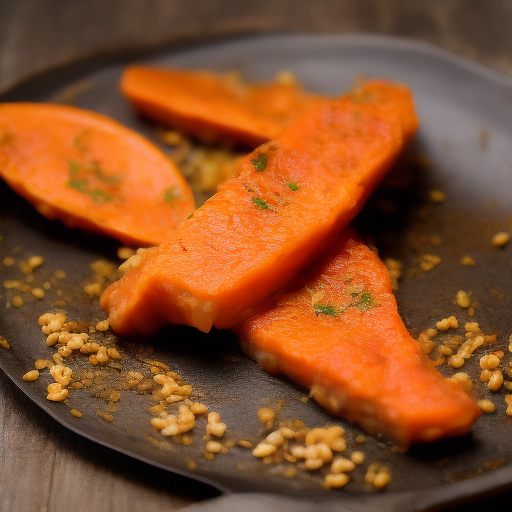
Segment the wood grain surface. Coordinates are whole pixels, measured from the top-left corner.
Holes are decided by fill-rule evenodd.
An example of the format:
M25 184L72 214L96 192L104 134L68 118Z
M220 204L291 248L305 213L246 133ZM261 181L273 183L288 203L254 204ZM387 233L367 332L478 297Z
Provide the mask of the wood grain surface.
M508 0L303 0L242 1L236 0L0 0L0 92L34 73L90 55L112 52L119 49L149 46L197 36L275 30L310 32L364 32L408 37L429 42L474 59L512 75L512 2ZM177 510L190 503L216 495L215 491L189 480L149 466L84 439L58 425L33 404L0 372L0 512L37 512L134 511L157 512ZM486 501L486 507L499 506L511 501L511 493ZM472 511L480 510L482 503L459 510Z

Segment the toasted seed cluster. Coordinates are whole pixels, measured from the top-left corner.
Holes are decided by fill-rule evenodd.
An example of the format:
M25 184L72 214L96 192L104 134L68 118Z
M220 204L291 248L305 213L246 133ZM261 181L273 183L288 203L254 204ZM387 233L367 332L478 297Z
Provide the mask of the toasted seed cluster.
M357 467L365 462L365 454L359 450L355 450L349 455L345 455L347 448L347 440L345 436L345 430L340 426L330 426L308 429L303 422L297 420L281 422L279 428L270 431L253 449L252 454L266 464L288 464L282 472L284 476L293 477L301 470L316 473L320 471L323 476L323 484L325 488L342 488L351 481L350 475ZM356 443L360 444L366 441L366 437L362 434L356 438ZM252 448L252 444L245 442L239 442L240 446ZM258 413L260 421L262 414L260 409Z
M484 413L494 413L496 409L495 401L500 390L504 389L512 391L512 380L506 380L506 376L512 379L512 360L505 361L505 351L494 348L498 338L497 334L484 334L477 322L468 322L464 323L465 337L456 334L447 336L443 333L443 329L458 328L458 322L453 316L439 321L437 327L441 332L434 329L427 329L420 334L418 340L424 352L428 354L437 366L447 362L449 368L458 369L465 365L466 361L478 350L487 349L485 353L481 353L479 361L480 373L475 382L467 373L459 371L452 375L449 380L458 383L468 394L475 394L475 383L477 387L477 394L484 395L477 402ZM507 407L506 414L512 417L512 395L505 395ZM512 352L512 333L509 338L508 352ZM440 335L441 339L434 339Z
M368 468L365 477L365 483L371 484L375 487L380 489L386 487L390 483L391 479L391 474L389 468L378 463L372 463Z
M193 437L184 434L193 430L196 425L196 418L207 414L206 433L203 438L205 442L204 459L213 460L217 454L226 453L236 443L231 440L220 440L224 435L227 429L226 423L222 422L219 412L208 412L208 407L200 402L193 401L189 398L192 394L193 390L192 386L183 383L183 378L175 372L169 371L169 367L155 361L149 361L152 371L156 373L153 378L158 387L152 391L152 397L158 403L150 408L150 412L155 416L151 421L152 426L158 430L164 436L171 436L174 442L188 445L193 443ZM166 373L161 373L162 369Z
M64 312L44 313L39 319L39 324L46 337L46 345L55 350L51 360L39 359L34 362L35 369L24 376L25 380L35 380L37 374L49 367L51 378L55 381L48 390L47 399L53 401L63 401L68 397L70 392L83 389L88 391L90 395L105 401L107 405L106 409L96 411L97 415L105 421L113 421L115 412L123 391L132 390L139 393L150 394L157 384L147 375L156 364L162 364L154 361L148 362L142 361L141 371L123 369L122 356L113 344L113 338L106 332L109 328L108 321L101 321L91 325L80 322L68 321ZM82 368L72 370L73 363L84 356L92 366L90 370ZM81 417L81 413L72 413L75 417Z
M203 201L216 190L219 185L238 172L237 160L240 155L229 149L208 147L194 147L190 139L173 130L162 130L157 130L157 135L164 143L171 147L171 156L189 183L194 193L201 196Z
M19 260L16 266L24 276L16 279L8 279L4 280L3 285L6 290L12 290L9 299L6 304L6 307L14 307L18 308L23 306L32 297L39 300L45 297L46 290L50 289L52 285L48 280L35 286L34 282L41 276L33 271L44 265L44 261L43 257L37 255L31 257L26 260ZM17 260L11 256L3 257L3 264L6 266L14 266ZM59 293L62 295L62 291Z
M427 272L431 270L435 267L441 262L441 258L439 256L431 254L425 254L421 257L420 262L420 266L423 271Z

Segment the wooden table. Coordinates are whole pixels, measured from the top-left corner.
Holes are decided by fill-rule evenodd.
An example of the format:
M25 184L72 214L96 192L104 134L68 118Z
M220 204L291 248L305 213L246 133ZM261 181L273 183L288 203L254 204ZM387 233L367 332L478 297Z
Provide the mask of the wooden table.
M140 0L50 0L1 0L0 5L0 92L33 73L92 54L161 43L193 36L269 30L288 30L314 32L365 32L409 37L433 43L476 60L512 75L512 3L508 0L428 0L411 2L407 0L315 0L260 0L256 2L232 0L154 0L147 2ZM65 429L44 414L33 404L0 372L0 512L47 511L66 512L143 510L147 512L178 509L190 503L216 495L215 491L182 477L151 467L88 441ZM486 501L486 506L498 506L511 500L512 493ZM464 511L481 509L482 504L475 504Z

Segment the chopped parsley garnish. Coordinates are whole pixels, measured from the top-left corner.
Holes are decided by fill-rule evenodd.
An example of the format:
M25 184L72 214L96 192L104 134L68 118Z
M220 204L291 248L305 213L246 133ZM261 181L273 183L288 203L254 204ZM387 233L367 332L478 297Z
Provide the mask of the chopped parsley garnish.
M176 185L165 190L164 195L164 201L172 205L175 201L183 199L182 198L181 191Z
M376 302L373 299L372 295L368 291L364 291L360 294L359 299L359 304L358 306L361 311L366 311L372 308L377 306Z
M264 210L268 209L269 207L269 206L265 201L258 197L253 197L252 200L253 203L260 208Z
M251 159L251 162L255 168L256 172L262 172L266 169L267 165L267 155L264 153L260 153L256 159Z
M379 306L374 300L369 291L365 290L363 291L353 291L348 293L350 299L348 303L338 307L328 304L321 304L317 303L313 305L313 309L317 317L321 314L332 317L336 317L343 313L350 308L356 308L363 312L365 312L375 307ZM307 290L311 293L312 293L312 290Z
M68 172L72 180L76 178L82 166L81 164L73 160L68 160Z
M321 314L329 316L334 317L338 316L339 314L335 307L331 305L324 304L320 304L316 303L313 307L316 316L319 316Z
M121 175L112 175L104 173L98 161L93 161L91 165L91 171L98 179L107 184L114 186L120 184L123 180L125 178Z
M298 184L292 181L288 181L287 184L290 190L294 191L298 191L299 189L300 188Z
M104 191L100 189L91 189L89 186L89 181L86 179L72 179L65 184L70 188L72 188L82 194L87 195L92 199L94 203L103 203L112 201L112 196Z
M70 179L66 184L66 186L73 189L82 194L87 195L92 199L94 203L104 203L112 201L112 197L110 194L99 188L92 188L88 179L80 176L80 174L91 175L95 176L102 181L109 182L111 177L117 184L119 176L104 175L98 163L94 162L88 166L70 159L68 162L68 171ZM82 173L81 171L86 171Z
M83 164L74 160L68 159L68 172L72 180L78 178L80 171L84 171L82 174L94 176L107 185L115 186L121 183L124 178L122 175L113 175L107 174L103 171L99 162L95 160L88 164Z

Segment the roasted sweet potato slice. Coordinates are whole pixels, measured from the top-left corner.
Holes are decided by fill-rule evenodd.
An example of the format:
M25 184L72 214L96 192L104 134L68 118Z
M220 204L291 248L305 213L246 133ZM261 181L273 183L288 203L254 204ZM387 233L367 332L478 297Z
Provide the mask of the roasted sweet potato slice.
M153 333L166 323L189 324L207 332L211 327L228 328L239 322L249 309L278 289L326 248L358 212L369 195L393 164L405 144L412 136L417 126L417 120L410 92L405 87L375 80L339 100L324 103L289 126L277 140L263 145L243 160L240 175L227 181L217 193L174 231L158 249L149 250L137 261L139 265L106 290L102 297L102 307L108 311L113 329L120 333Z
M173 228L194 211L194 201L190 188L173 163L159 150L143 137L106 116L72 107L49 104L19 103L0 103L0 175L12 189L32 203L40 213L51 219L58 219L71 227L78 227L108 235L128 244L151 245L160 243Z
M163 69L133 65L125 69L120 82L121 91L139 112L159 122L179 129L204 141L232 141L248 145L253 148L278 136L292 117L299 113L309 109L319 98L304 92L294 83L281 83L277 81L263 84L248 85L243 83L233 74L217 74L205 71L195 71L176 69Z
M477 404L467 396L460 386L443 378L406 329L398 313L387 270L377 256L358 239L354 231L347 229L333 247L309 267L296 281L299 290L281 296L265 311L234 328L241 338L242 348L268 371L275 374L281 373L311 389L312 396L323 406L332 412L360 425L371 434L380 432L395 440L403 448L416 441L422 442L468 433L481 412Z

